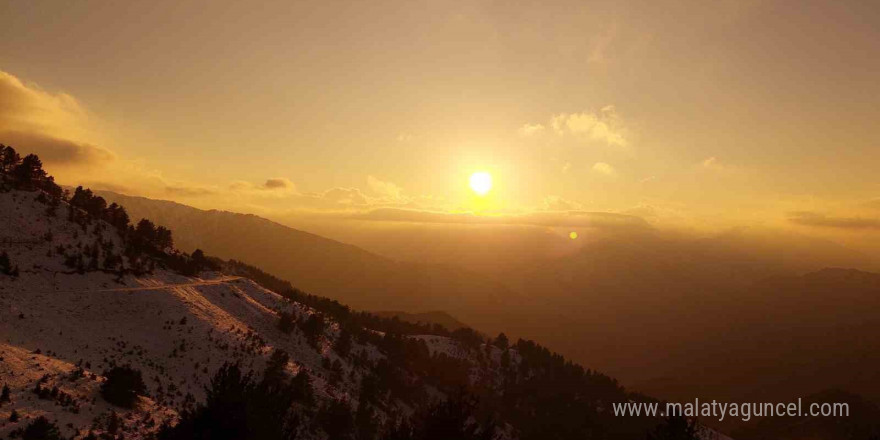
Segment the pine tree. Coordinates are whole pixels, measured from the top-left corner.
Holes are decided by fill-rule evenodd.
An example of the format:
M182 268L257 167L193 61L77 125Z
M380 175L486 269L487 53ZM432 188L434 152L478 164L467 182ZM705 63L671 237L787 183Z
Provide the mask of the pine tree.
M7 384L4 384L3 389L2 387L2 392L0 392L0 405L4 404L2 403L10 402L11 400L10 394L10 390Z
M34 154L28 154L15 168L12 174L19 184L29 187L40 187L42 182L46 180L47 176L46 172L42 168L42 163L38 156Z
M11 263L8 255L4 250L0 255L0 273L7 275L11 275Z
M10 146L6 146L0 143L0 172L7 174L11 174L13 171L21 161L19 154Z

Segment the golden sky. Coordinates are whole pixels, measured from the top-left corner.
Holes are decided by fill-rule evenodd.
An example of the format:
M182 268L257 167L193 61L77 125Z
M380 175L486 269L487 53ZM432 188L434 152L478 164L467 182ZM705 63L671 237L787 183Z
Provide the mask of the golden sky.
M60 181L178 201L199 207L251 212L291 222L300 217L358 216L378 221L485 223L471 211L503 216L491 221L567 227L604 220L572 218L570 211L631 215L613 220L714 228L761 224L782 226L859 243L880 238L880 3L865 1L572 1L546 2L432 1L312 2L162 1L147 2L69 1L0 1L0 142L40 154ZM494 185L487 197L476 196L468 186L468 177L476 171L490 172Z

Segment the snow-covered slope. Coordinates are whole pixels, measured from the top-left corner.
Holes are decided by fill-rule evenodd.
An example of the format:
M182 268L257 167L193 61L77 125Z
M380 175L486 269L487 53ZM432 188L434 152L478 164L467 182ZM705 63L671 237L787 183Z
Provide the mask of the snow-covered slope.
M317 351L300 333L286 334L276 328L279 310L289 312L302 318L314 311L285 299L247 279L208 273L194 279L159 269L149 275L121 277L98 270L77 274L64 265L59 249L74 250L93 243L97 227L105 240L120 243L112 229L95 222L86 230L66 220L63 205L54 218L45 216L46 205L36 201L37 193L14 191L0 194L3 248L19 271L17 278L0 274L0 373L1 381L10 387L12 403L0 406L0 437L44 413L57 420L67 435L87 431L96 417L108 417L111 407L97 394L102 372L114 365L130 365L142 372L151 397L132 412L114 408L134 433L144 434L162 422L173 419L176 411L203 397L205 384L224 362L239 362L246 368L260 370L273 349L284 349L293 359L287 369L295 375L301 367L313 372L313 384L318 394L355 401L355 384L350 380L335 381L335 386L326 385L325 359L339 359L329 346L338 330L331 324ZM57 387L76 402L59 408L56 400L39 399L32 389L45 374L42 387ZM67 378L80 366L85 376L74 381ZM354 350L363 350L369 356L377 356L376 351L354 343ZM13 408L22 416L16 424L7 421Z
M307 296L282 296L244 277L206 271L190 277L163 268L162 260L134 264L124 251L134 232L128 232L124 241L115 227L94 217L82 222L82 214L62 200L54 210L39 192L13 190L0 193L0 247L10 262L10 274L0 273L0 385L9 387L9 402L0 401L0 437L13 435L42 415L57 425L65 438L85 439L112 433L108 438L149 438L164 424L174 425L184 412L205 401L206 391L215 373L228 362L259 375L279 349L290 356L284 368L291 378L307 372L317 401L308 409L298 438L327 438L329 408L341 402L351 410L348 424L365 418L377 428L394 429L393 422L407 416L424 417L433 399L446 397L466 386L485 395L488 414L500 416L492 429L498 439L545 438L544 431L562 422L566 438L589 429L580 420L593 420L614 439L641 436L652 421L613 419L604 410L610 402L629 397L612 378L580 368L530 341L518 341L515 347L489 345L481 335L464 329L443 335L406 332L385 334L357 323L380 321L337 314L342 306ZM131 409L111 405L101 396L107 370L125 365L141 372L147 389ZM357 419L364 395L370 415ZM281 324L288 315L295 324L284 332ZM312 329L318 313L324 318L316 333ZM142 265L152 270L131 270ZM304 304L323 308L320 312Z

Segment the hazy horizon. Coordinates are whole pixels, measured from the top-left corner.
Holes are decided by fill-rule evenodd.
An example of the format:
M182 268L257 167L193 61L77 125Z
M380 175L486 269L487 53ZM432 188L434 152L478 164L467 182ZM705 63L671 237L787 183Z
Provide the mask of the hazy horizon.
M564 235L593 223L580 212L617 214L661 228L704 234L747 228L778 230L833 240L875 260L880 253L880 184L874 171L880 167L877 84L872 75L878 68L878 6L862 2L810 2L794 8L786 2L679 2L663 5L633 1L510 5L489 2L344 4L331 2L312 5L267 2L256 8L232 2L203 9L197 1L168 4L9 2L0 7L0 139L22 151L39 153L60 182L177 201L191 206L254 213L304 230L331 223L317 233L367 246L366 230L442 224L463 233L475 223L536 227ZM468 188L468 176L479 171L491 174L493 188L483 197ZM51 25L31 25L51 16Z

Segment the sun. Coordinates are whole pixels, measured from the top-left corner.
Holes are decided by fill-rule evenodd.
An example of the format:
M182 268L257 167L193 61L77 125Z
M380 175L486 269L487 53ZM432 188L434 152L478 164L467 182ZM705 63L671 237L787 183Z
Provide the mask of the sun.
M492 186L492 178L490 174L486 172L475 172L470 176L469 183L472 190L479 195L485 195L491 190Z

